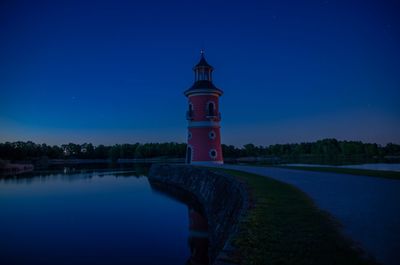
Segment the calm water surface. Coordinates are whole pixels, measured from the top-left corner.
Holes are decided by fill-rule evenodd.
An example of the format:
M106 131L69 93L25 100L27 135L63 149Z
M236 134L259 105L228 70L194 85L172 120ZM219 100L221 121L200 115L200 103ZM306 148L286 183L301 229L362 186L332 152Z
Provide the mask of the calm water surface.
M192 209L183 203L159 193L152 189L147 178L143 176L137 177L134 172L88 172L82 171L70 173L70 170L18 179L0 179L0 264L185 264L192 255L188 242L193 242L189 232L189 215Z

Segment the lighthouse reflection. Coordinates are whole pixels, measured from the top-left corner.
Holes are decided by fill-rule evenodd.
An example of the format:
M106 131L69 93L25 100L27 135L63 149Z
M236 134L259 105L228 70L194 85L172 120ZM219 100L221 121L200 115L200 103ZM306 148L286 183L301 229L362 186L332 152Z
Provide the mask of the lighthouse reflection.
M208 239L208 226L207 219L198 211L196 209L189 206L189 245L191 252L191 256L186 264L200 265L209 264L208 251L209 242Z
M184 191L155 181L149 180L152 190L156 192L161 193L167 196L175 199L187 205L188 206L189 228L188 226L189 232L188 243L190 250L191 254L186 263L186 265L205 265L209 264L208 247L209 249L208 227L208 223L203 210L201 206L193 196Z

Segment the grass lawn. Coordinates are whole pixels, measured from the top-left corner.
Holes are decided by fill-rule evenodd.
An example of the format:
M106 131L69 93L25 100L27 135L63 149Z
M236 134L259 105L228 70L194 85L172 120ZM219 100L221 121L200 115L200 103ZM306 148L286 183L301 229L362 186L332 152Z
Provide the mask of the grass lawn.
M358 175L375 177L384 178L395 179L400 180L400 172L392 171L370 170L364 169L342 168L338 167L334 167L302 166L277 166L279 167L291 169L302 170L310 171L327 172L346 174Z
M375 264L373 261L364 259L360 251L353 247L351 241L346 239L339 231L339 225L326 213L318 209L310 198L301 191L290 185L265 177L239 171L222 169L211 169L215 170L222 170L247 183L254 205L249 211L248 215L240 225L240 230L234 242L240 254L240 264L252 264L257 265L268 264L273 265L277 264L312 265L336 264L340 265Z

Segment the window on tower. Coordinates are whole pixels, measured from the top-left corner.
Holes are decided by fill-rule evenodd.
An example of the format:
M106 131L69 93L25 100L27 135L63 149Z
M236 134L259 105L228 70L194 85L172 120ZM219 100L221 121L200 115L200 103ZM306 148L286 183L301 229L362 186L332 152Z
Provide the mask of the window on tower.
M209 154L210 158L215 159L217 158L217 151L215 149L211 149L209 152Z
M189 120L192 120L193 118L193 107L192 103L189 103L188 108L188 110L186 114L186 118Z
M197 78L195 79L199 81L204 80L211 80L210 75L211 77L211 71L209 69L201 68L197 70L195 76Z
M208 115L206 116L215 116L215 107L213 102L209 102L207 108L207 113Z
M204 68L203 73L203 80L208 80L208 75L206 70Z
M216 133L214 131L210 131L209 133L209 137L212 141L213 140L216 138Z

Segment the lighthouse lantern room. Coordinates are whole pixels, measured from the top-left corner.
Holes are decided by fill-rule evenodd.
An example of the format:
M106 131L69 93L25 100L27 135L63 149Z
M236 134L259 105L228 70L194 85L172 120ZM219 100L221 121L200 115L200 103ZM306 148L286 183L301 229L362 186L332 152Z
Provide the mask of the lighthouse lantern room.
M213 67L207 63L203 51L201 51L201 57L199 63L194 66L195 79L194 84L183 93L188 99L188 108L186 116L188 121L188 134L186 158L186 163L191 164L208 164L212 163L223 164L223 160L221 144L220 129L220 124L221 116L219 110L219 97L224 93L212 83L212 77Z

